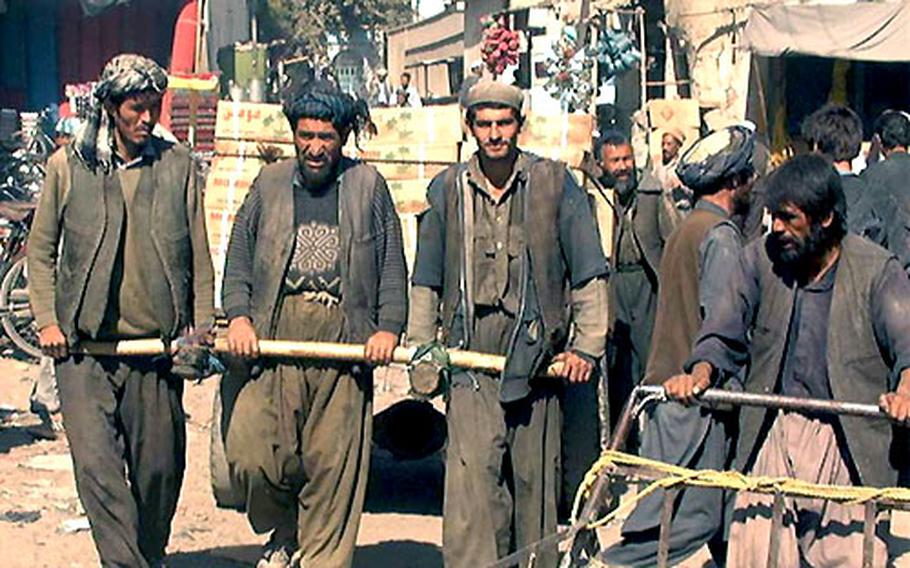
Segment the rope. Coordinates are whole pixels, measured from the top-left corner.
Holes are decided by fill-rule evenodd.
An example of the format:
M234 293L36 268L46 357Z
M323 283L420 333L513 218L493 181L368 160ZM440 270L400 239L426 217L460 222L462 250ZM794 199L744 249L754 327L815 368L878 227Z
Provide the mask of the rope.
M665 489L676 486L706 487L767 494L781 493L787 496L830 500L850 505L862 504L872 500L887 500L910 504L910 488L886 488L822 485L785 477L752 477L734 471L694 470L616 451L607 450L594 464L586 474L575 496L571 522L575 524L583 502L589 495L595 482L605 469L620 466L644 468L666 475L651 483L634 497L601 518L587 523L586 528L591 530L605 526L620 516L634 509L638 502L660 489Z

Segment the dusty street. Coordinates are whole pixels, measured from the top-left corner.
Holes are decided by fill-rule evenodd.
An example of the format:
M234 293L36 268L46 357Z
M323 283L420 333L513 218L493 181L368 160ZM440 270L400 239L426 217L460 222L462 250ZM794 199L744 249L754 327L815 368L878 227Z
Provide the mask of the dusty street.
M25 428L38 420L28 412L28 395L38 366L10 358L1 358L0 367L0 475L0 565L10 568L97 566L97 559L89 531L69 529L68 525L79 525L80 514L66 441L34 441ZM392 566L407 568L440 567L442 466L439 456L418 461L397 462L386 452L375 449L365 515L360 528L355 567ZM198 385L188 384L184 400L188 418L188 467L170 543L168 566L179 568L248 566L256 560L265 537L254 534L241 514L216 508L209 484L209 433L215 381L208 381ZM394 391L377 380L376 407L386 406L397 397Z
M97 557L76 496L66 441L35 441L25 430L39 420L28 412L28 397L38 365L8 357L0 358L0 540L0 566L12 568L97 566ZM416 461L396 461L388 452L374 447L366 508L359 534L354 567L429 568L443 566L440 548L443 468L440 455ZM256 560L265 537L253 534L242 514L216 508L209 483L209 441L212 404L216 381L187 385L184 401L188 416L188 467L169 547L169 568L251 566ZM375 406L380 410L399 399L404 388L397 379L376 378ZM713 566L705 549L684 563L682 568L699 568ZM896 520L897 532L905 538L910 537L910 523L905 515ZM910 568L910 553L899 560L896 566ZM616 538L615 526L602 539Z

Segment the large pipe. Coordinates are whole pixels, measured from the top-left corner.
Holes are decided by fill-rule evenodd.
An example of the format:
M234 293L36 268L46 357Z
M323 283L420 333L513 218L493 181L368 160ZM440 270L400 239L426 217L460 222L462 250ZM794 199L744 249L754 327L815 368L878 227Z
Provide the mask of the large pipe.
M355 362L365 361L364 345L358 344L306 341L259 340L260 355L267 357L283 357L307 359L326 359ZM159 339L138 339L110 342L95 342L87 341L79 344L78 351L87 354L99 356L139 356L160 355L165 353L165 344ZM503 370L506 358L500 355L451 349L447 351L451 367L499 373ZM416 347L397 347L394 351L392 362L402 364L411 363ZM227 339L215 339L213 350L217 353L229 353ZM555 363L545 370L542 375L552 377L558 377L561 363ZM172 352L177 348L176 344L171 345Z

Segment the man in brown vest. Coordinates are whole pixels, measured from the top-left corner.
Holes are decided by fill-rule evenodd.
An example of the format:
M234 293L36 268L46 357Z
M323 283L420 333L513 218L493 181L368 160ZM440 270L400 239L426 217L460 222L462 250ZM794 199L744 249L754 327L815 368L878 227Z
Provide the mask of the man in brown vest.
M95 90L94 114L75 140L52 156L28 244L30 299L44 353L55 358L62 413L73 459L77 490L91 525L101 565L143 567L162 565L183 476L185 460L185 421L182 405L183 379L174 375L168 359L147 357L95 357L70 353L84 339L175 338L190 327L208 329L213 323L213 272L207 244L201 182L188 149L166 141L154 133L168 76L155 62L137 55L119 55L106 64Z
M223 306L229 320L228 343L232 353L253 362L259 355L259 339L363 343L370 364L388 364L407 320L407 281L400 222L384 178L371 166L343 157L342 149L353 129L368 120L354 100L330 83L320 80L305 84L285 103L284 112L294 133L297 156L263 167L235 217L225 267ZM267 360L243 385L227 417L225 452L236 486L243 493L248 520L257 533L271 532L258 568L283 568L294 565L336 568L351 566L365 494L370 457L372 418L372 371L369 366L293 360Z
M742 126L734 126L713 133L695 143L682 158L678 170L680 179L693 190L697 200L693 211L670 236L661 261L659 299L653 338L655 349L651 350L644 383L659 384L682 372L702 321L711 314L737 267L742 246L741 230L729 219L734 214L747 212L754 173L752 158L756 138L751 130ZM724 470L729 464L734 416L729 413L671 403L652 407L642 434L641 456L690 468ZM708 543L717 565L723 565L727 545L722 535L730 517L725 514L725 493L710 489L691 488L683 490L675 504L669 551L670 563L679 563ZM623 526L621 542L604 553L608 564L627 566L652 566L656 563L660 513L664 492L659 491L641 502Z
M823 157L810 155L792 159L771 176L766 195L773 222L771 234L746 246L730 286L702 326L692 354L684 368L691 374L677 375L664 384L669 397L689 403L726 373L735 373L748 361L744 390L751 392L878 404L893 421L741 408L736 468L756 476L789 477L820 484L893 487L909 456L906 427L910 414L910 282L896 257L862 237L847 233L844 196L839 175ZM863 562L862 506L843 505L821 500L786 498L778 565L859 566ZM730 566L764 566L767 561L773 496L742 492L737 494L727 561ZM875 540L875 565L885 565L885 546L880 537Z
M522 121L522 91L496 82L480 82L468 93L466 123L480 148L467 163L452 166L434 179L428 190L429 209L421 215L413 279L408 341L420 344L434 341L440 335L444 345L507 356L506 368L500 375L453 370L448 393L448 433L443 528L443 556L448 568L471 568L492 564L500 557L556 531L560 449L559 379L535 377L553 361L561 363L561 376L572 382L586 382L604 349L606 332L606 266L587 199L563 164L522 152L516 144ZM555 546L539 553L535 566L552 567L557 563ZM570 322L575 325L571 345L567 341Z

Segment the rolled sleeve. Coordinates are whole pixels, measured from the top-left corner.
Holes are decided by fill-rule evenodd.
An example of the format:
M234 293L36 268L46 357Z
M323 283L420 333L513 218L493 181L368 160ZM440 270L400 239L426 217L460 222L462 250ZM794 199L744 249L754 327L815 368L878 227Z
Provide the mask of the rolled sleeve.
M690 372L698 362L708 362L716 371L732 375L737 373L748 362L750 342L748 333L753 321L760 297L757 259L764 241L760 240L753 243L739 255L739 260L731 274L728 285L724 289L702 325L689 358L684 365L685 372Z
M607 331L609 323L608 319L607 302L608 290L606 280L600 277L595 277L576 289L572 290L571 296L572 304L572 317L574 325L574 332L572 340L572 349L597 360L605 353Z

